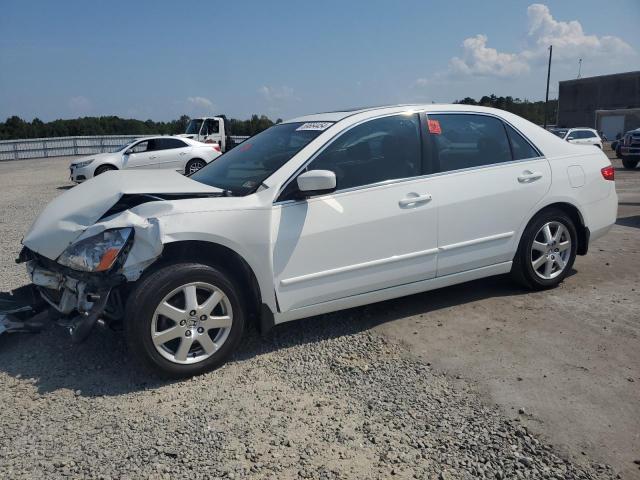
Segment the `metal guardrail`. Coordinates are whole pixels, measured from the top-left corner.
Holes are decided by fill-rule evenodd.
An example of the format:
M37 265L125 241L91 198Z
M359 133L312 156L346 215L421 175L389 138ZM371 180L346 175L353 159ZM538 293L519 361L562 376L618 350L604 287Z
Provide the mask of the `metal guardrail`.
M8 140L0 140L0 161L19 160L23 159L81 155L88 155L112 151L121 145L127 144L135 139L152 135L106 135L102 136L82 136ZM235 143L240 143L249 137L243 136L231 136Z

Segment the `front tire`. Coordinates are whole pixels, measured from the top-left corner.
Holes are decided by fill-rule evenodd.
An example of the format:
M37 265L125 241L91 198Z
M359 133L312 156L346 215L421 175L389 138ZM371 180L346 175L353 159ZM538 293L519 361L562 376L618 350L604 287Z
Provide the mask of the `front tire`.
M575 225L565 212L555 209L550 209L539 213L530 222L522 235L512 268L512 273L516 280L527 288L538 290L553 288L563 281L571 269L575 260L577 249L577 235Z
M132 355L144 367L165 378L185 378L212 370L222 365L235 350L243 334L246 314L238 289L231 277L211 266L194 263L174 263L161 267L139 281L127 302L125 317L125 332L127 344Z
M623 157L622 159L622 163L625 169L634 169L637 167L638 161L637 159Z

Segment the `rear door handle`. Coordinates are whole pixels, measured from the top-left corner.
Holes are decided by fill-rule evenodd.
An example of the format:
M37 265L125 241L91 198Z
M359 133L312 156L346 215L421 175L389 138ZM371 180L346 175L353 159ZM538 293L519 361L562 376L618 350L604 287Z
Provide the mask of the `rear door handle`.
M408 194L406 198L402 199L398 202L400 207L404 207L417 206L418 204L422 204L428 202L432 200L431 194L418 194L413 192Z
M540 179L543 175L539 172L533 172L526 170L528 171L524 171L521 175L517 177L519 182L522 183L530 183Z

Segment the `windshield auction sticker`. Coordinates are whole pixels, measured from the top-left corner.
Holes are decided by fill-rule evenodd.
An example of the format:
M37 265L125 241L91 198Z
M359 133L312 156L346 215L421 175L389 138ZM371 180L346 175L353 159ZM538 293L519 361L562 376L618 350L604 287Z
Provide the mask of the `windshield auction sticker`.
M315 131L323 131L325 130L333 124L333 122L308 122L303 124L296 129L296 131L310 130Z

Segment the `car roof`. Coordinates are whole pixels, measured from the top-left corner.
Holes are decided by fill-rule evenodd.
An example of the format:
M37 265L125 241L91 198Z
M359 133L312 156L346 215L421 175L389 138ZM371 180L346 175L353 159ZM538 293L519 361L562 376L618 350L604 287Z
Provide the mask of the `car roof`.
M511 115L507 111L483 106L463 104L429 104L411 103L351 109L344 109L337 111L332 111L301 116L287 120L282 123L307 122L337 122L357 116L360 118L365 117L375 117L387 114L401 113L413 110L418 111L425 111L426 113L443 112L457 112L484 113L496 115L503 117Z
M142 136L135 139L130 142L137 141L172 138L180 140L191 145L195 145L201 143L189 138L172 135L159 135L155 136Z

